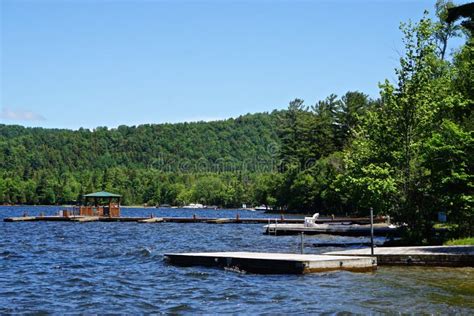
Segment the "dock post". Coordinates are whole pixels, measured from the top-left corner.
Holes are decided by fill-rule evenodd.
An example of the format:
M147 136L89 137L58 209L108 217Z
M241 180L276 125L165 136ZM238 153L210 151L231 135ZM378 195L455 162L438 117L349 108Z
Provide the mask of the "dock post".
M371 240L371 254L373 257L374 253L374 237L373 220L373 209L371 206L370 211L370 222Z
M301 248L300 250L301 254L304 254L304 232L301 232Z

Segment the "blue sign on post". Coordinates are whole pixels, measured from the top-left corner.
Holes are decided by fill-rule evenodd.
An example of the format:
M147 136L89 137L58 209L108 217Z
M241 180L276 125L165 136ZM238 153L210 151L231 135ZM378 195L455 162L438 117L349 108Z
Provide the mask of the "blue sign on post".
M445 223L447 220L447 216L445 212L438 212L438 221L441 222Z

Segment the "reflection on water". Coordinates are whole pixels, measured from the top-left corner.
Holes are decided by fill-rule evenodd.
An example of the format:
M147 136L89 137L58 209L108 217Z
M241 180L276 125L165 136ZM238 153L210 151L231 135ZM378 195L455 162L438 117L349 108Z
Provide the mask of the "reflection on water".
M297 313L343 312L366 313L370 312L443 313L455 313L472 314L474 310L474 268L381 267L374 273L335 272L300 276L242 274L223 270L195 267L183 268L167 265L163 260L163 253L189 251L250 251L299 252L299 236L264 236L262 225L227 224L223 225L163 223L159 224L38 222L12 223L0 222L0 313L31 312L82 312L97 313L112 312L147 313L151 312L186 313L218 312L223 313ZM123 216L146 216L152 212L157 216L184 216L235 217L237 211L123 209ZM25 208L32 216L43 211L52 215L59 207L0 207L0 217L23 215ZM306 253L318 253L334 249L310 247L312 243L340 240L351 241L355 239L329 236L312 236L306 238ZM242 217L267 217L267 215L256 212L238 211Z

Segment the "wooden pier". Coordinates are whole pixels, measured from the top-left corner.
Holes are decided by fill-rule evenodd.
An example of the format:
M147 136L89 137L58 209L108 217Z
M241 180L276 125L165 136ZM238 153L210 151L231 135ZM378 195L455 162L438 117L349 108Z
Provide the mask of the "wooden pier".
M209 253L173 253L165 254L165 260L174 265L181 266L195 266L218 267L235 271L263 274L303 274L329 271L342 270L357 272L365 272L374 271L377 266L377 261L375 257L337 256L301 254L271 253L243 252L211 252Z
M474 246L420 246L418 247L378 247L374 248L374 255L377 259L378 265L405 265L428 266L468 267L474 267ZM351 256L371 256L371 248L365 248L359 249L329 252L324 254L330 255Z
M304 224L304 219L285 218L282 216L275 218L241 218L238 213L235 218L221 218L199 217L194 215L191 217L156 217L152 216L144 217L131 217L89 216L33 216L11 217L2 219L6 222L44 221L81 222L97 221L102 222L129 222L152 223L197 223L220 224L267 224L271 223L284 224ZM321 223L343 222L352 223L361 223L366 221L366 218L321 218L316 222Z
M4 221L7 222L18 222L35 221L36 219L36 217L34 216L21 216L23 217L19 217L5 218Z
M197 223L220 224L266 224L270 222L277 223L298 223L304 221L301 219L287 219L282 217L278 218L242 218L238 216L234 218L220 218L198 217L196 216L190 217L124 217L74 216L24 216L20 217L14 217L4 218L3 221L8 222L48 221L67 222L88 222L92 221L107 222L128 222L151 223Z
M99 217L91 216L86 216L84 217L74 217L71 219L72 221L83 222L90 222L99 221Z
M160 223L164 221L164 219L162 218L156 217L152 217L150 218L139 220L137 221L140 223Z
M324 225L317 225L313 227L302 224L286 223L273 223L265 226L265 234L274 235L294 235L303 233L306 235L312 235L323 234L347 236L370 236L370 225L346 225L338 224L334 225L330 224ZM385 224L374 224L374 236L395 236L399 234L399 228Z

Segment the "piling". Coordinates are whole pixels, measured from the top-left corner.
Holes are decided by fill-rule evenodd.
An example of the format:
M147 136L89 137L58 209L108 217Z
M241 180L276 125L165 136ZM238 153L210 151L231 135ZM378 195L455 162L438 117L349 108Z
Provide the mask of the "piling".
M301 240L301 242L300 240L301 246L300 253L303 254L304 254L304 232L302 232L300 236Z
M373 209L371 206L370 211L370 222L371 240L371 254L373 257L374 253L374 235L373 218Z

